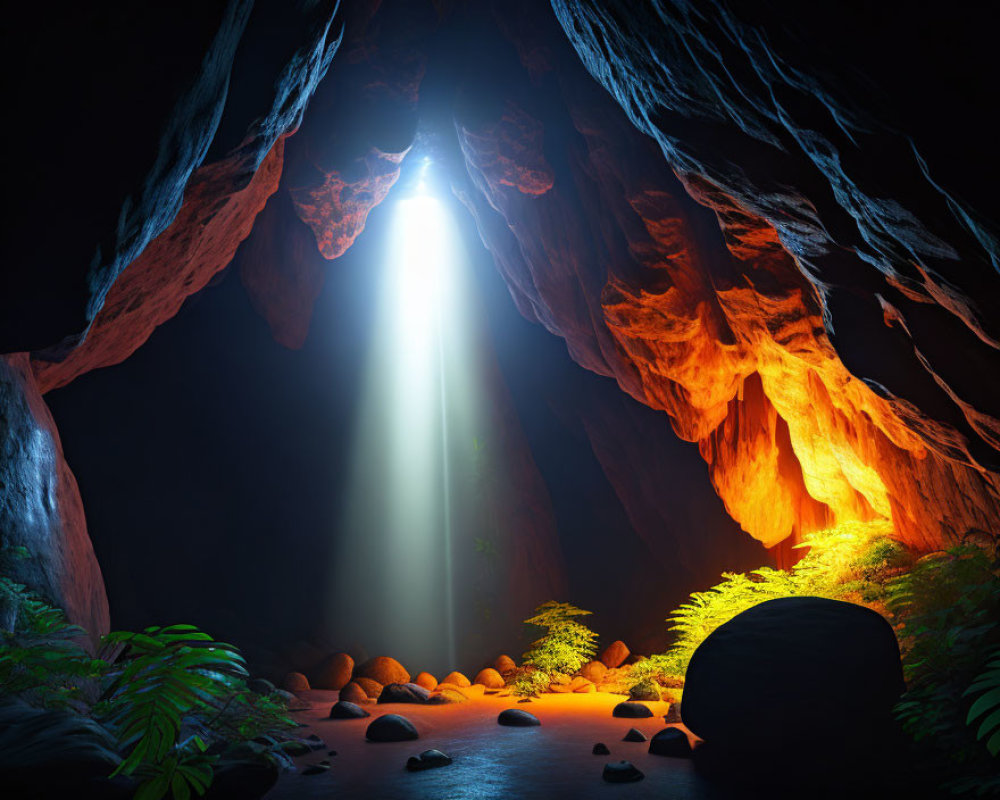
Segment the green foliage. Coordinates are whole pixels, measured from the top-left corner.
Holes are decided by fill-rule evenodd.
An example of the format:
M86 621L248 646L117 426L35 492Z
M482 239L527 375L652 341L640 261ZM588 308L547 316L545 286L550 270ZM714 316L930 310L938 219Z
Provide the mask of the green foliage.
M573 618L591 614L568 603L549 601L535 608L535 615L528 619L525 623L546 629L545 634L533 642L529 650L523 655L523 663L533 666L547 674L571 674L577 671L596 654L596 633Z
M34 707L53 709L78 708L83 704L86 685L103 674L107 666L104 661L92 658L81 645L85 635L83 630L67 621L62 611L47 604L24 586L4 577L0 577L0 596L12 613L13 631L0 630L0 686L5 694L15 695Z
M973 704L968 713L966 723L972 725L979 717L984 717L978 728L977 740L987 739L986 746L992 756L996 757L1000 749L1000 650L997 650L984 670L964 694L973 696L980 695Z
M513 688L512 690L513 694L519 697L533 697L545 691L548 687L550 683L550 677L546 672L536 669L520 669L512 684Z
M746 573L723 573L723 581L706 591L696 592L667 618L675 637L673 645L656 667L666 674L683 675L694 652L711 632L737 615L763 602L781 597L810 596L842 598L854 593L878 595L877 578L904 556L900 546L887 538L892 528L887 522L847 523L809 535L799 547L809 549L806 554L790 571L765 567Z

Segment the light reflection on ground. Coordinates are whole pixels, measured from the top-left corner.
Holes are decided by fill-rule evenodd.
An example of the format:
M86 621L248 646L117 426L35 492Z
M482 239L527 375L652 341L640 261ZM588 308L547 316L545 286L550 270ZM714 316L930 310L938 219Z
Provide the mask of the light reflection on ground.
M311 777L294 772L283 776L266 800L309 798L362 798L374 800L552 800L598 797L708 800L717 798L694 772L689 761L648 755L648 744L620 741L631 726L651 737L665 726L662 717L669 706L665 703L649 703L655 717L636 720L613 718L610 711L624 697L602 693L582 695L549 694L529 704L517 704L514 697L480 696L462 705L428 706L393 704L367 706L373 717L361 720L327 720L327 715L337 692L307 692L315 708L294 715L305 724L301 735L318 734L337 754L328 773ZM415 742L373 744L365 741L365 731L372 718L385 713L403 714L415 724L422 738ZM628 759L647 775L643 782L618 785L605 783L600 776L605 762ZM403 768L408 757L430 748L440 749L455 759L451 766L411 774ZM531 711L543 722L540 728L505 728L495 722L500 711L511 706ZM597 740L607 743L612 756L593 756L590 749ZM300 767L327 758L326 750L296 760Z

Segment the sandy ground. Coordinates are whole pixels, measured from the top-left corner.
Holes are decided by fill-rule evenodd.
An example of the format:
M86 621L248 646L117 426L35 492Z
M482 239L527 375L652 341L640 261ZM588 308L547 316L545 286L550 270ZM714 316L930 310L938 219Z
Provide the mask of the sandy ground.
M663 729L668 703L647 703L655 716L637 720L614 718L610 712L623 696L603 693L583 694L547 694L530 703L519 704L514 697L478 696L463 704L436 706L404 704L371 704L366 707L372 717L358 720L328 720L328 714L338 692L314 691L302 694L313 704L313 709L294 713L295 718L309 727L301 729L301 735L318 734L338 755L330 757L325 749L296 759L300 771L284 774L266 800L309 798L362 798L376 800L521 800L550 800L598 798L675 798L679 800L719 800L694 770L688 760L648 755L648 744L620 741L631 726L650 736ZM365 738L366 728L375 717L389 713L401 714L414 723L421 737L416 741L396 743L368 743ZM601 779L604 763L626 759L645 773L645 780L630 784L610 784ZM404 770L407 758L434 747L454 758L451 766L413 773ZM514 707L529 711L541 719L541 727L517 728L498 726L496 719L501 710ZM327 757L333 765L327 773L305 776L300 770ZM611 756L595 756L590 752L594 742L603 741L611 751Z

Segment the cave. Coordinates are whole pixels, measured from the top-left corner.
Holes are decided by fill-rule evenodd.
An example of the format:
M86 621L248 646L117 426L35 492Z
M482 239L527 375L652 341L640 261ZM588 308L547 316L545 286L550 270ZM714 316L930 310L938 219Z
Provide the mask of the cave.
M1000 228L991 190L999 178L992 122L996 13L979 4L758 0L187 0L22 7L5 28L8 182L0 292L0 784L14 798L587 798L618 790L636 797L1000 797Z

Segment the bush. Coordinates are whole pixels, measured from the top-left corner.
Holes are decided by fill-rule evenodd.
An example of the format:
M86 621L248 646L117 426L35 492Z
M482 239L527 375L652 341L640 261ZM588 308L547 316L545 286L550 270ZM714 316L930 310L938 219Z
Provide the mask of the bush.
M530 649L523 655L523 663L534 667L550 676L554 674L573 674L596 655L597 634L573 618L591 614L568 603L549 601L536 608L535 615L524 622L547 630L545 634L533 642Z

